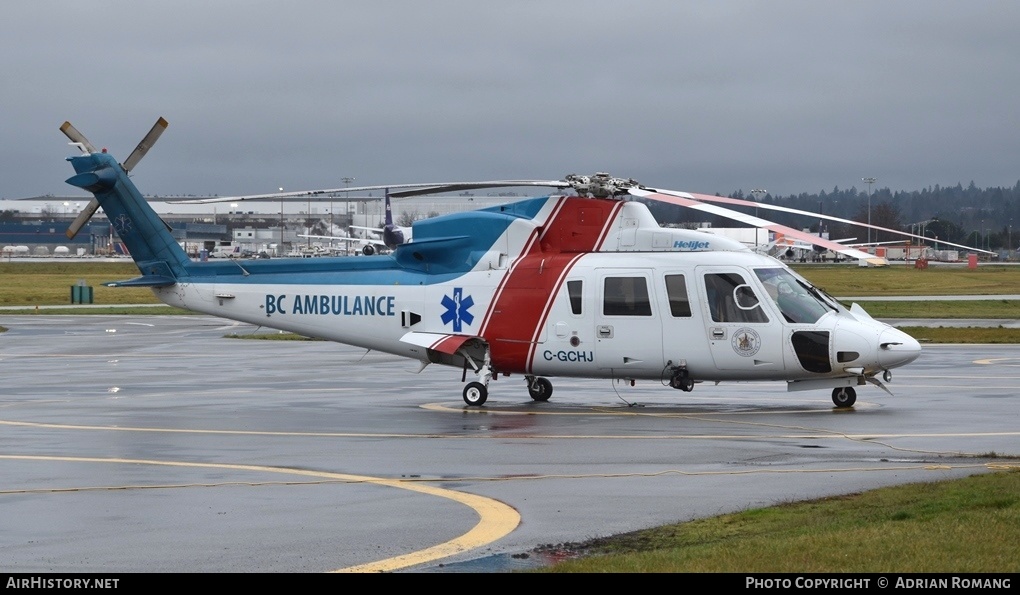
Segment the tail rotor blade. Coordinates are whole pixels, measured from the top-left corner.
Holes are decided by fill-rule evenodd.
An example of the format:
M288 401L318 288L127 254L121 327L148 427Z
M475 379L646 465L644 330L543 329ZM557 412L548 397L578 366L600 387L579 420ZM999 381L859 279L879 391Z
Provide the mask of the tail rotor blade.
M98 209L100 205L97 199L93 198L83 210L79 214L67 229L65 233L68 239L73 239L84 225L88 222Z
M161 116L158 120L134 150L122 164L123 169L129 173L134 167L148 151L167 127L169 123Z
M97 152L95 146L90 143L87 138L78 131L69 121L65 121L65 123L59 128L72 142L81 144L89 153L93 153Z

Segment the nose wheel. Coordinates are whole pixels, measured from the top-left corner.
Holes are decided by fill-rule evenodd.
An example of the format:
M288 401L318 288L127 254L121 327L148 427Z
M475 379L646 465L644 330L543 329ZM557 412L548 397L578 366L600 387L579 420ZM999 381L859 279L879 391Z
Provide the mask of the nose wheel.
M856 392L854 388L850 387L841 387L833 390L832 395L832 400L837 408L850 408L856 403Z

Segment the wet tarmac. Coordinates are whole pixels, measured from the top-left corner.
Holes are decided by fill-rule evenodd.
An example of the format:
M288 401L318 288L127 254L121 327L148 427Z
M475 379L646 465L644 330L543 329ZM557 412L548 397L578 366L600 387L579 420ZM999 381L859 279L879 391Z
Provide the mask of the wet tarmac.
M604 381L553 379L555 393L548 403L531 402L521 377L499 378L484 408L468 408L461 399L460 370L430 366L417 375L414 362L326 342L227 339L257 332L256 328L202 316L0 316L0 377L0 556L9 572L345 572L498 573L554 563L562 553L553 546L740 510L900 484L941 480L998 470L1019 453L1020 355L1014 345L926 346L918 361L894 373L889 395L876 387L861 387L854 410L834 410L827 391L786 392L782 383L699 384L688 394L649 381L632 386Z

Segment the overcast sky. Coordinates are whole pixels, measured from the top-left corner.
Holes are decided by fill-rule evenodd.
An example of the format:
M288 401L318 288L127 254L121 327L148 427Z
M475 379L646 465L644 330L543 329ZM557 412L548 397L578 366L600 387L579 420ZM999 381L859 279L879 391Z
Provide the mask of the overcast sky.
M0 198L81 193L63 182L74 173L64 159L75 152L58 128L68 119L94 143L123 161L160 115L170 126L132 175L144 194L231 195L342 187L345 175L361 185L527 178L558 179L567 174L603 171L661 188L723 194L760 187L779 195L866 186L861 177L877 177L875 188L913 191L934 185L1014 186L1020 179L1020 4L1014 0L959 2L937 1L553 1L182 1L168 2L51 0L5 3L0 21Z

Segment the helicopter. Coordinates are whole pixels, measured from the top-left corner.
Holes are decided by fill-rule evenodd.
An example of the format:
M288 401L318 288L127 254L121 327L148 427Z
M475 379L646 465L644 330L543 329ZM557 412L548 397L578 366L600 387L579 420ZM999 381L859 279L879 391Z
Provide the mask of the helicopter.
M66 183L93 193L94 199L66 231L71 238L101 206L141 273L135 278L103 284L112 287L147 287L163 303L187 310L396 355L417 362L419 372L432 363L459 369L463 401L470 407L484 406L496 378L519 375L533 401L549 401L555 377L600 378L623 382L654 381L688 393L702 382L779 381L790 391L828 389L837 409L855 405L857 387L874 385L888 392L893 370L914 361L922 351L918 342L907 334L868 315L857 303L846 307L774 257L754 252L735 240L698 231L660 227L644 201L662 201L728 216L824 246L878 267L886 261L856 249L710 203L715 197L655 188L604 173L566 176L558 180L509 180L368 186L348 190L386 189L399 197L454 190L506 186L548 187L556 192L495 206L414 221L412 240L400 243L389 254L260 260L194 261L182 249L128 175L167 126L162 117L123 163L95 147L67 121L61 129L81 153L67 158L76 173ZM303 197L329 191L286 193ZM282 198L277 194L246 198Z

